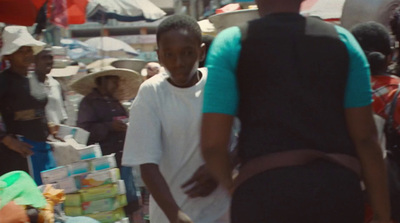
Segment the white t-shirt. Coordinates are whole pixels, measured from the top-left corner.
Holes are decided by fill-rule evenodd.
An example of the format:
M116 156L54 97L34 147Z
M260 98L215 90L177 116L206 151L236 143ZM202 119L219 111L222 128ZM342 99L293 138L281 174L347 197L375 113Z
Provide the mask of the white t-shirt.
M47 78L44 84L45 84L47 92L48 98L48 102L45 107L46 117L49 122L52 122L56 124L60 124L68 118L67 114L65 109L64 102L62 95L62 91L60 83L52 77L51 76L47 76Z
M187 88L178 88L170 84L167 80L168 76L164 75L156 75L142 84L130 110L130 123L127 132L122 161L122 165L131 166L149 163L158 164L161 172L164 177L175 200L180 208L196 223L204 223L225 222L220 219L227 215L230 203L230 199L226 190L219 186L213 193L204 198L189 198L182 189L181 185L190 178L199 167L204 164L200 149L200 133L204 87L207 76L207 70L203 68L199 69L203 75L200 81L194 86ZM163 223L168 221L165 215L151 197L150 202L150 222Z

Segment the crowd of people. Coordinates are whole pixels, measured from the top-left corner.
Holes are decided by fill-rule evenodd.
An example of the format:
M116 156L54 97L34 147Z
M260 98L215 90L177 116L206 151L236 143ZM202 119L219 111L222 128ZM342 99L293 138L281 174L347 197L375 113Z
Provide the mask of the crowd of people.
M400 55L394 47L389 28L376 22L360 23L349 30L313 17L303 17L299 12L302 0L256 0L261 18L226 29L213 38L203 36L197 20L187 15L174 15L165 19L156 30L159 63L148 63L142 73L146 77L144 83L140 74L132 70L104 67L75 81L70 87L84 96L80 103L76 125L90 132L89 144L99 143L104 155L115 153L118 167L127 189L128 206L124 209L129 216L140 208L132 168L139 166L142 180L150 194L150 222L155 223L257 223L370 222L379 223L400 222L400 79L395 65ZM3 32L3 46L0 53L10 66L0 74L0 110L6 129L0 132L0 175L15 170L30 171L37 184L41 185L40 172L56 166L48 139L67 118L62 102L63 95L59 84L49 74L53 64L51 51L30 35L25 27L7 26ZM400 39L400 11L393 16L390 26L396 41ZM128 112L121 103L125 100L134 100ZM29 70L33 62L36 69Z

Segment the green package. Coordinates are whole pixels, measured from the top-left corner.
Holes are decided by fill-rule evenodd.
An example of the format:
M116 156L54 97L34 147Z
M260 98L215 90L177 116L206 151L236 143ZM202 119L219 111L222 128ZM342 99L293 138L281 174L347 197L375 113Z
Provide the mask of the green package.
M120 220L125 217L125 213L123 209L121 208L118 209L114 211L102 212L100 212L92 214L84 215L86 216L94 219L97 220L102 223L113 223L116 221Z
M81 195L79 193L75 193L73 194L66 194L65 197L64 205L67 206L73 207L74 206L81 206L82 202Z
M111 198L107 198L99 200L91 201L86 202L82 203L82 208L83 214L90 214L96 212L100 212L111 211L122 207L127 205L126 195L119 195L119 196Z

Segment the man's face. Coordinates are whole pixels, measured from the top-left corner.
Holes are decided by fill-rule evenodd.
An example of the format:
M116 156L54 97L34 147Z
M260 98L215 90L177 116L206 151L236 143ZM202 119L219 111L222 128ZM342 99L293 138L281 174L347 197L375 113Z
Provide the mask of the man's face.
M177 30L171 30L162 34L158 42L159 48L157 52L159 59L161 63L169 73L171 82L175 85L179 87L187 87L191 86L192 82L196 75L199 61L204 57L204 47L201 47L201 43L196 39L194 35L183 29Z
M35 56L35 70L38 75L45 75L49 73L50 73L51 70L53 65L53 56L50 50L43 50Z
M16 51L12 54L5 56L6 59L10 61L11 66L17 68L28 68L34 61L34 57L32 47L28 46L22 46Z
M105 87L107 91L110 95L114 95L119 86L119 77L117 76L111 76L104 78L105 83Z

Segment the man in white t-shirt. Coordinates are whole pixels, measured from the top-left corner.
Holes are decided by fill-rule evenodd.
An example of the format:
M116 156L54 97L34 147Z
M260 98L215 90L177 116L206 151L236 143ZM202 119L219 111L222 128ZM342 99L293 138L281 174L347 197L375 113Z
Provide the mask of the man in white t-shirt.
M230 199L227 191L219 186L204 167L204 163L200 150L200 128L204 86L207 78L207 69L198 69L199 61L204 59L204 47L201 43L201 31L196 21L192 17L181 15L176 15L168 18L161 23L157 31L158 56L161 63L165 68L167 75L157 75L143 83L132 105L130 117L130 122L125 143L122 164L128 166L140 165L143 180L152 196L150 202L150 222L159 223L169 222L200 223L230 222L228 212Z
M58 125L63 124L67 118L67 114L65 109L61 86L59 82L52 77L48 75L52 69L53 63L53 57L52 53L51 48L46 48L35 56L35 71L36 79L43 87L48 97L48 101L45 108L46 116L48 122Z

